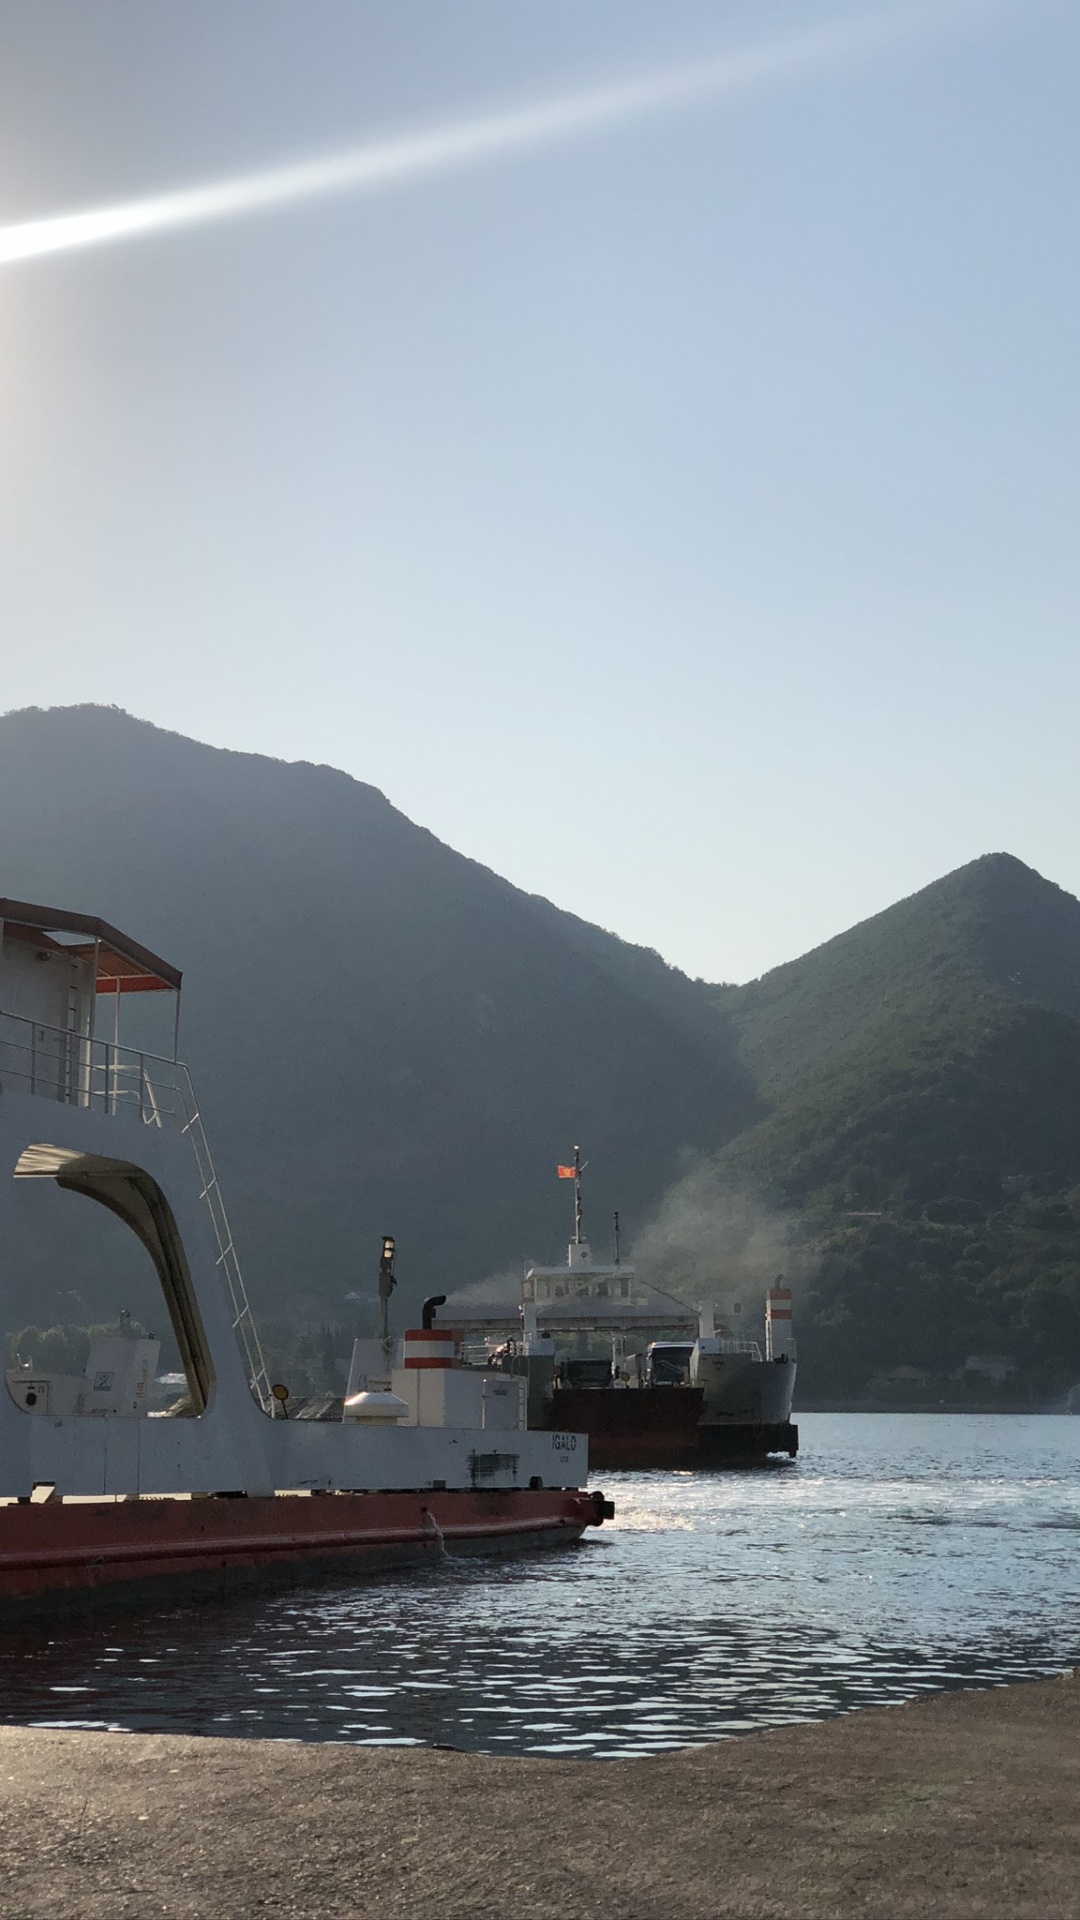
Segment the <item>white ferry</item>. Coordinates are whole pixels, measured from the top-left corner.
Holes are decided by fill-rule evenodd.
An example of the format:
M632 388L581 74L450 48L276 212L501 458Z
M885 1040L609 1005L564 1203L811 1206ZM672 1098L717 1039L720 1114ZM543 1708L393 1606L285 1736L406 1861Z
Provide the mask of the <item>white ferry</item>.
M387 1341L385 1378L356 1381L337 1421L292 1421L271 1387L191 1079L178 1057L156 1057L120 1044L120 1014L130 994L172 994L178 1034L181 972L101 919L0 899L0 1159L9 1183L0 1189L0 1288L24 1258L14 1185L48 1180L119 1217L151 1256L180 1357L187 1392L171 1418L151 1406L157 1348L127 1328L93 1344L83 1376L12 1366L0 1391L0 1606L25 1608L102 1594L115 1597L270 1574L293 1577L395 1565L446 1551L484 1553L569 1544L613 1512L601 1494L586 1492L588 1440L574 1430L528 1430L524 1395L495 1370L462 1368L453 1343L428 1326L405 1332L399 1367Z

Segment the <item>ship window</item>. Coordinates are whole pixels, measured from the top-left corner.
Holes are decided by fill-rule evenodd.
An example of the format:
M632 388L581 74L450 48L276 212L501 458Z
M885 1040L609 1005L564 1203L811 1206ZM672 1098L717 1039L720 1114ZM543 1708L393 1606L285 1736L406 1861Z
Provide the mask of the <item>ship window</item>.
M79 1414L135 1417L166 1413L195 1415L204 1411L213 1376L209 1352L178 1231L166 1198L150 1174L128 1163L39 1144L26 1149L17 1164L7 1223L10 1250L5 1260L6 1380L10 1394L27 1413L60 1417Z

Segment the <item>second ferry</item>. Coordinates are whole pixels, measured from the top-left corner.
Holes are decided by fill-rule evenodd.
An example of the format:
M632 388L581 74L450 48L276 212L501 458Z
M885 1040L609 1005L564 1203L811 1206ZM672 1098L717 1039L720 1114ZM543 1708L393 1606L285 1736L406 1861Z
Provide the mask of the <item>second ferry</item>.
M501 1286L471 1288L449 1298L442 1313L463 1346L528 1379L529 1424L558 1430L569 1425L588 1435L591 1464L596 1468L710 1467L798 1454L798 1429L791 1416L797 1364L790 1289L780 1275L765 1295L763 1326L753 1331L744 1322L742 1305L718 1273L713 1298L696 1306L647 1283L620 1257L617 1215L613 1262L596 1263L584 1232L581 1155L576 1146L572 1163L559 1169L560 1176L574 1179L574 1231L565 1266L527 1265L517 1298L509 1298Z

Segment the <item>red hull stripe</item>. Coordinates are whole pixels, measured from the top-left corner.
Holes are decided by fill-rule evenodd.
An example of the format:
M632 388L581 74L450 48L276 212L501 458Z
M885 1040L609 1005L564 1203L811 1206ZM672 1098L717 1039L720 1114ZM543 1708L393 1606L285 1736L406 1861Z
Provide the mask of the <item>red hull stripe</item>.
M0 1509L0 1601L198 1571L199 1567L255 1567L331 1557L356 1557L396 1548L434 1548L440 1542L506 1542L516 1535L579 1534L600 1517L593 1495L575 1490L532 1489L374 1495L370 1494L184 1501L144 1499L119 1502L6 1506Z
M224 1541L216 1538L155 1543L136 1547L129 1543L91 1548L94 1567L111 1563L136 1561L141 1568L158 1559L177 1560L210 1556L216 1558L224 1552L273 1555L332 1551L353 1552L359 1549L414 1542L429 1543L435 1536L432 1529L414 1527L336 1531L286 1536L275 1534L242 1536L238 1541ZM491 1522L439 1527L444 1539L502 1537L517 1533L545 1531L572 1523L559 1516L533 1519L527 1526L518 1521ZM0 1584L4 1573L22 1568L79 1565L88 1562L86 1545L26 1552L15 1557L4 1556Z

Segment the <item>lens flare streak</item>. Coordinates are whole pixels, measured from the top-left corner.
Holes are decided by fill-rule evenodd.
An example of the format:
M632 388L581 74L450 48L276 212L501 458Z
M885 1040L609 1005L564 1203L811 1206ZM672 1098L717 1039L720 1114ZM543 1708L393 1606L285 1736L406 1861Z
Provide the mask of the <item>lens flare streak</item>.
M338 196L377 193L408 181L469 166L677 108L737 94L768 83L797 77L807 70L882 51L889 45L988 9L988 0L937 0L935 4L864 14L790 35L712 60L398 137L373 141L340 152L125 202L0 227L0 266Z

